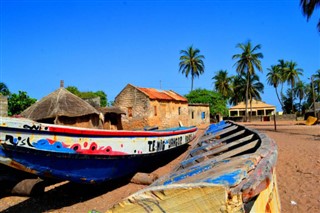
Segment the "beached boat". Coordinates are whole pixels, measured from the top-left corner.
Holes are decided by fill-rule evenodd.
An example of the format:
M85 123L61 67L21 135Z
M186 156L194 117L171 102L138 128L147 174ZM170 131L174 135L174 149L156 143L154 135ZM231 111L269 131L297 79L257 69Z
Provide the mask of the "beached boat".
M114 206L106 212L224 212L281 212L276 180L275 167L277 156L277 147L274 141L263 134L232 122L226 122L224 121L217 124L213 124L209 126L201 137L195 142L193 147L184 160L170 173L160 178L144 189L130 196Z
M160 163L174 152L176 152L194 139L197 131L197 127L180 127L161 130L140 131L110 130L104 130L72 127L34 122L28 119L18 118L0 117L0 163L42 177L50 177L82 183L98 183L132 174L152 164Z

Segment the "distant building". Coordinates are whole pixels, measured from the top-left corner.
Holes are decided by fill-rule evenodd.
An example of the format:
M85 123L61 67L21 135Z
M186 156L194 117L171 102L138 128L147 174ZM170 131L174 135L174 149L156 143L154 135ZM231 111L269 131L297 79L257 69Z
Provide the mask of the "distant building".
M2 96L4 95L0 94L0 116L4 116L4 117L8 116L8 100L7 96Z
M275 114L276 110L276 107L273 105L266 104L265 102L261 101L253 100L252 103L252 110L251 112L250 103L248 103L248 114L254 116L266 116ZM240 102L240 103L234 106L229 108L229 117L245 116L245 102Z
M189 123L188 121L189 126L196 126L202 124L209 124L210 122L210 111L209 104L193 104L189 103L188 105L189 117Z
M188 100L184 97L178 94L171 90L159 90L152 88L143 88L135 86L128 84L116 97L114 102L114 106L121 108L126 114L125 116L122 116L122 124L124 129L142 129L146 127L151 127L156 126L160 128L164 128L175 127L180 123L186 126L189 124L188 117Z

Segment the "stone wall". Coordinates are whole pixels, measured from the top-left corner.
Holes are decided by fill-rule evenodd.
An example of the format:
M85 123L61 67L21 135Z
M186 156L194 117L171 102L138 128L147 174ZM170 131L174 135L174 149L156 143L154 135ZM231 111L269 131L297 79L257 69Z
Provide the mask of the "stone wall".
M160 129L174 127L178 126L180 121L183 125L188 125L188 107L187 103L174 102L154 100L150 100L144 93L138 90L132 85L127 85L118 95L115 99L114 106L121 108L122 110L126 112L126 115L122 115L122 124L124 129L142 129L145 127L151 127L156 126L160 128Z
M114 106L118 107L123 110L126 114L127 115L122 115L122 124L124 129L142 129L146 126L148 126L147 118L149 117L150 109L150 105L149 100L144 93L143 93L139 91L134 87L130 85L127 85L120 93L115 99L114 104Z
M151 110L150 108L150 113L148 118L148 122L149 126L157 126L160 128L166 128L175 127L179 126L180 121L183 125L188 125L188 107L187 103L173 102L163 102L155 100L151 101L150 100Z
M188 125L191 126L196 126L202 124L210 124L210 109L208 104L189 104L188 109L188 115L189 119Z
M8 101L7 96L2 96L0 93L0 116L8 116Z

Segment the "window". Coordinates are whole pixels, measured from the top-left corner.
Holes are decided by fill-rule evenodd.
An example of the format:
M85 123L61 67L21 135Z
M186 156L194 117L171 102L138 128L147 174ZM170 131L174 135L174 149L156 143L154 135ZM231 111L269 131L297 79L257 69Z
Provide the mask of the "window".
M194 111L192 111L191 116L192 119L194 119Z
M157 106L154 106L154 116L157 116Z
M181 115L181 107L178 107L178 115Z
M132 107L128 107L128 117L132 117Z
M201 115L201 119L205 119L205 112L202 112Z

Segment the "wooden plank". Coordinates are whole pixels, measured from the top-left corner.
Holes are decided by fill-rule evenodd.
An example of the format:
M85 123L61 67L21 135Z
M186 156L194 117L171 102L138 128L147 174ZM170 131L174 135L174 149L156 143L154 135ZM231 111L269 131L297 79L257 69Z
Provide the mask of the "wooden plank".
M226 141L227 140L231 140L231 139L240 135L244 133L245 131L246 130L242 130L223 138L212 141L212 142L194 149L193 149L189 152L189 156L193 156L200 152L205 150L207 151L213 149L218 146L222 143ZM237 140L243 140L243 141L251 139L253 136L253 134L252 134Z
M184 184L154 187L151 187L134 194L107 211L107 213L114 213L129 212L133 213L148 212L220 212L229 210L230 211L236 212L244 211L241 197L234 198L232 203L228 201L228 196L226 188L223 186L219 186L212 184L205 184Z
M281 208L277 187L277 186L275 171L272 176L271 181L267 188L260 193L259 194L252 207L250 211L250 213L260 212L264 212L275 213L281 212Z
M260 160L260 156L254 153L252 154L247 154L240 156L239 156L216 162L210 161L206 161L184 169L165 175L161 177L152 184L154 186L158 185L162 185L176 183L192 176L197 176L197 183L201 179L199 175L199 174L208 172L212 170L214 170L214 172L218 172L224 169L228 168L232 168L239 167L239 164L245 163L245 162L250 160L253 165L250 166L256 166L257 164Z
M218 161L228 158L246 151L253 148L257 145L258 141L259 140L255 140L255 141L249 143L245 145L219 155L212 158L211 159L211 160ZM188 167L198 162L195 161L198 161L207 156L211 154L208 152L209 154L205 153L203 153L208 155L199 156L195 156L181 162L181 167L184 168Z

